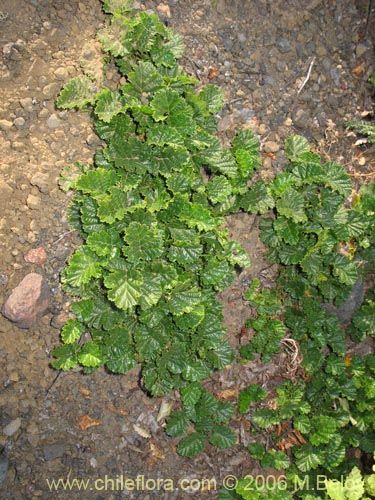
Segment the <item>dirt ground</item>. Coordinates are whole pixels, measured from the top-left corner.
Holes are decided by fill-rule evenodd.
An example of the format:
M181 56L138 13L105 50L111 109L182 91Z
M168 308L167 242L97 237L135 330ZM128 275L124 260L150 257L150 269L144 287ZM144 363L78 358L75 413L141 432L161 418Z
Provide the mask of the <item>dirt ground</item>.
M58 189L57 180L64 165L77 161L89 163L100 144L92 129L88 113L56 110L55 100L64 83L81 72L82 65L98 71L100 56L94 34L104 21L100 0L1 0L0 11L0 305L25 275L33 271L43 274L51 289L51 308L29 329L20 329L0 315L0 447L0 498L9 500L38 499L154 499L217 498L217 491L228 474L239 477L258 471L246 450L248 439L245 419L233 421L240 442L234 449L222 451L213 448L193 459L184 459L175 453L177 441L168 437L157 417L163 399L149 399L138 386L139 369L118 377L101 370L86 376L75 370L58 375L50 366L50 352L58 343L63 313L69 309L69 299L60 290L59 273L80 240L67 224L66 211L70 196ZM204 84L218 83L226 93L226 106L218 117L218 131L225 144L239 127L251 128L260 140L263 164L260 175L266 178L281 170L284 164L283 141L292 133L303 134L325 158L342 163L357 184L375 178L375 158L355 145L356 137L345 129L344 122L374 109L368 78L374 70L375 11L368 14L369 0L165 0L136 1L138 8L151 9L184 37L186 52L181 64ZM230 342L238 345L238 335L250 311L242 295L252 277L272 280L274 269L267 267L254 216L241 214L227 218L231 233L249 252L252 264L222 296ZM206 382L216 394L256 382L269 389L280 370L281 358L264 366L258 360L228 368ZM30 249L43 246L48 260L40 266L26 262L24 256ZM51 481L60 479L80 480L69 490L60 485L54 489ZM79 425L85 415L101 424L84 430ZM109 70L106 84L112 86L118 77ZM175 401L174 393L164 400Z

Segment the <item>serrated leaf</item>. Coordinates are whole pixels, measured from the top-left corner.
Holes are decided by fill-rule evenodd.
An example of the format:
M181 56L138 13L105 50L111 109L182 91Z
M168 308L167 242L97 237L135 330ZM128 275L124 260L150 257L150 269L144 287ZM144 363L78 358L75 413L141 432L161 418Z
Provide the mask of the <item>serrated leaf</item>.
M58 97L56 103L59 108L70 109L77 107L78 108L83 108L88 104L92 104L95 100L95 95L96 93L94 84L88 77L75 77L65 84Z
M79 287L89 282L93 278L98 278L101 274L101 264L98 260L98 256L87 247L86 246L82 246L74 253L70 259L67 267L65 268L61 279L63 283L75 287Z
M125 109L124 105L121 99L121 96L119 92L104 88L97 96L95 108L95 112L101 121L108 123L117 115Z
M293 161L297 160L305 153L310 152L310 145L307 139L299 135L295 135L288 138L285 142L285 152L288 158Z
M133 350L128 346L120 346L114 345L109 348L108 353L108 358L106 362L106 366L111 372L116 373L125 373L135 367L137 364Z
M76 183L76 188L85 193L91 193L95 198L95 195L101 195L105 192L116 183L117 177L113 170L108 170L101 168L99 168L94 170L90 170L86 173L80 177Z
M102 366L105 362L105 357L103 352L99 345L92 342L87 342L82 348L78 355L78 360L83 366L90 367L95 367Z
M307 472L318 467L322 462L320 457L315 450L311 445L303 445L297 449L295 453L296 458L295 462L298 469L302 472Z
M327 173L327 184L335 191L346 197L350 195L353 189L353 185L350 178L343 167L332 162L327 162L325 166Z
M133 9L133 0L103 0L103 10L107 13L111 14L115 16L118 15L125 15Z
M204 435L197 432L195 432L182 439L179 443L177 449L178 454L185 457L189 457L194 456L200 453L205 449L206 439Z
M170 297L168 301L168 305L171 313L178 316L184 313L189 313L193 311L196 305L198 305L201 301L201 292L197 286L181 285L173 289Z
M211 372L211 371L205 363L201 361L194 362L189 362L183 373L183 377L187 380L192 382L200 381L207 377Z
M201 384L197 382L193 382L182 388L180 392L181 392L181 399L184 406L185 407L194 407L195 405L198 401L199 400L202 393L202 388Z
M172 115L178 110L185 107L183 98L179 94L178 92L170 89L163 88L155 92L154 96L151 103L151 107L153 110L153 118L157 121L162 121L166 119Z
M304 209L305 207L305 201L303 195L294 189L290 188L285 190L280 199L276 200L276 207L279 214L284 216L292 220L296 223L303 222L307 222L307 217Z
M103 230L93 233L88 236L86 241L89 248L94 251L97 255L102 256L107 256L109 257L118 255L122 242L118 233L116 230Z
M76 342L80 337L83 331L83 327L79 321L73 319L69 319L65 324L61 332L61 337L64 344L71 344Z
M145 61L139 61L139 63L135 66L134 71L129 74L128 79L130 85L126 85L122 87L123 92L125 95L128 93L135 96L140 97L144 94L152 93L163 87L163 79L151 62Z
M274 222L274 228L280 238L281 238L287 243L291 245L297 244L299 237L299 228L297 223L290 219L283 216L278 216Z
M233 351L231 347L228 343L224 342L215 349L208 352L207 356L207 360L213 365L215 369L222 369L229 365L233 360L234 356Z
M214 85L207 85L199 94L199 98L203 100L206 104L207 108L210 113L217 113L221 110L223 106L225 101L225 97L223 91L218 86Z
M69 344L62 344L57 347L51 351L51 355L58 359L52 360L51 365L56 369L66 371L74 368L78 365L77 353L79 349L79 344L76 342Z
M177 129L166 125L160 124L155 124L152 128L148 129L147 134L147 143L151 145L164 146L168 146L177 147L184 146L185 143L183 135L180 134Z
M217 447L221 449L230 448L236 444L237 440L237 435L230 427L219 425L215 425L209 439L210 443Z
M105 287L109 289L108 294L108 298L115 303L117 307L123 310L131 310L134 306L138 304L141 293L143 281L140 273L134 270L127 271L129 272L119 271L115 271L106 276L104 280Z
M341 282L347 285L354 285L358 278L358 267L355 262L352 261L347 257L338 253L333 259L333 263L334 275L337 276L340 281Z
M246 413L252 402L257 402L261 401L266 397L267 393L261 387L256 384L250 384L247 388L240 392L239 397L239 412L242 414Z
M232 192L232 187L230 183L226 178L221 176L216 176L213 180L208 182L206 187L207 191L208 198L214 203L219 203L225 201Z
M213 172L219 172L223 174L229 178L233 178L237 175L238 171L237 164L233 156L230 151L223 148L219 148L204 154L202 160L209 166Z
M168 435L174 437L183 435L187 432L189 427L190 421L188 417L184 411L177 411L172 413L168 419L166 427L166 431Z
M128 245L122 249L130 262L150 261L158 259L164 253L164 241L163 234L156 225L152 227L148 227L147 225L136 222L131 222L127 227L125 232L124 241Z

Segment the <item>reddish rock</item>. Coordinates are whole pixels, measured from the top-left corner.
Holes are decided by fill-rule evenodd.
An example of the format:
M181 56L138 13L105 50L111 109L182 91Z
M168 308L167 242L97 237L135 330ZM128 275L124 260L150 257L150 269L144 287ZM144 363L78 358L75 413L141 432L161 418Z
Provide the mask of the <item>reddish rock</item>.
M45 263L47 259L47 256L45 251L43 247L37 247L39 248L32 249L27 252L24 256L24 260L29 263L32 263L39 266Z
M48 307L50 300L50 291L42 276L36 273L29 273L12 292L4 304L2 310L2 314L8 319L16 324L20 328L30 328L37 316L45 311Z

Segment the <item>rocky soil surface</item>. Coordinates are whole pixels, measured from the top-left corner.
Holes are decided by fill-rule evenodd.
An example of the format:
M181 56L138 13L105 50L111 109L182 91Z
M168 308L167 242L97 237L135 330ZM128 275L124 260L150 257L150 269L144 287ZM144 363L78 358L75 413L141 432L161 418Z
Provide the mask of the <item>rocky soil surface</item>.
M59 273L80 240L67 224L66 211L70 196L58 189L57 181L63 166L75 161L90 162L99 144L87 113L56 110L55 100L63 84L84 68L100 72L100 51L94 35L104 19L99 0L2 0L0 7L0 277L0 304L4 303L18 285L23 284L15 302L16 316L0 316L0 447L0 498L15 500L33 499L153 499L215 498L225 476L256 473L256 466L246 451L247 437L245 420L237 422L239 444L235 449L219 452L213 448L194 459L184 459L175 454L176 441L166 436L162 422L157 419L162 399L150 399L140 390L137 369L124 376L115 376L100 370L84 377L79 371L57 374L50 366L50 350L59 343L59 330L68 312L69 300L60 290ZM229 141L238 127L251 128L260 139L263 162L262 177L272 176L284 166L283 141L289 135L296 132L308 138L324 158L342 163L358 184L374 177L375 159L354 145L356 138L344 128L345 121L373 109L368 78L374 70L374 11L368 16L368 0L165 0L146 0L137 7L152 10L184 37L186 52L181 64L205 85L209 82L220 85L227 95L226 106L218 118L218 130L223 142ZM239 276L231 288L222 294L229 337L234 346L250 309L242 297L247 283L255 276L271 280L274 270L266 264L254 217L242 214L227 219L232 235L251 253L252 268ZM218 374L206 383L217 394L231 394L234 402L237 390L254 381L269 389L284 369L283 356L265 366L256 361L230 368ZM60 478L88 481L69 489L49 487ZM119 76L109 70L106 84L112 86ZM181 489L183 480L193 480L191 490Z

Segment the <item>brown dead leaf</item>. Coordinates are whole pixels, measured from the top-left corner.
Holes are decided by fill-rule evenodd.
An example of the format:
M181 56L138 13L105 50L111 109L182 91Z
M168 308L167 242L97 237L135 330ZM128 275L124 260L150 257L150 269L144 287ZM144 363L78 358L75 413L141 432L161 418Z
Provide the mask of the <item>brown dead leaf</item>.
M116 407L112 404L109 404L107 408L108 408L108 410L117 415L123 416L127 416L128 414L128 412L127 411Z
M364 71L365 67L365 63L364 61L351 70L352 74L355 74L353 75L358 76Z
M158 11L164 14L169 18L171 18L171 13L169 5L163 4L159 4L156 8Z
M94 419L87 415L80 417L79 422L79 426L81 430L85 430L94 426L98 426L102 424L103 423L99 421L95 419Z
M216 79L218 76L219 72L219 68L217 67L210 67L208 71L207 77L209 80Z
M150 443L151 453L152 451L152 456L156 458L162 459L166 456L165 455L154 443Z
M85 397L89 399L91 399L91 391L88 390L88 389L81 385L79 385L78 389L81 394Z
M229 389L225 390L218 394L218 398L222 400L225 400L238 395L238 388L234 388L236 389Z

